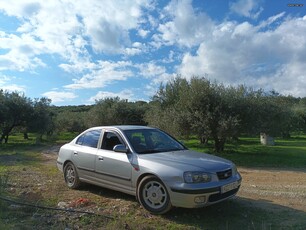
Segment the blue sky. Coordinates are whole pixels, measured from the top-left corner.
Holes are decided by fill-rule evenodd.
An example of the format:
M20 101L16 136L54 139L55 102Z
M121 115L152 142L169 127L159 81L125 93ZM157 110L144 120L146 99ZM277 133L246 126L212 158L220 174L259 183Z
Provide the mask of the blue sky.
M54 0L50 1L36 0L0 0L0 88L9 91L19 91L31 98L49 97L54 105L70 105L93 104L97 100L107 97L119 97L131 101L144 100L149 101L158 89L161 83L165 83L178 75L187 79L193 76L204 76L211 80L228 85L244 84L255 89L275 90L282 94L306 98L306 1L280 0L234 0L230 1L194 0L177 0L169 1L147 0L106 1L98 0ZM299 6L291 4L304 4Z

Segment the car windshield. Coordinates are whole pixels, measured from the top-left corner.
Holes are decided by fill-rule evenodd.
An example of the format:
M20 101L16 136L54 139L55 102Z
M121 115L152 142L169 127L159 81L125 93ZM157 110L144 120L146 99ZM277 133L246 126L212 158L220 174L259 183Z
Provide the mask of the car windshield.
M169 135L157 129L137 129L135 130L128 130L124 131L125 134L130 143L135 151L140 154L151 153L166 152L173 151L177 151L186 149L184 146Z

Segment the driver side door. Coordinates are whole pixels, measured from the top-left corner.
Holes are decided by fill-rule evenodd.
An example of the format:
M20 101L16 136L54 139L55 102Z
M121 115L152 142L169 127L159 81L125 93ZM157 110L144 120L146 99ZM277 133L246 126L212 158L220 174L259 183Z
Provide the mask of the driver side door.
M98 179L103 183L109 187L113 188L117 190L126 191L131 191L131 179L132 167L131 163L132 159L132 154L126 153L117 152L113 151L113 147L118 144L122 144L125 145L124 141L118 133L114 131L105 130L103 136L101 148L99 148L96 155L95 166L95 170L97 174Z

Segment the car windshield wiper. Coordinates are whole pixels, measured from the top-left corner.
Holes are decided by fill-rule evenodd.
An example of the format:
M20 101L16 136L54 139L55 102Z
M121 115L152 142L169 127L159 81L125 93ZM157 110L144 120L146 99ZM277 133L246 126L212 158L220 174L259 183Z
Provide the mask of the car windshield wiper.
M181 151L186 149L182 149L174 148L172 149L166 149L162 151L164 152L168 152L177 151Z
M184 149L173 148L171 149L151 149L138 152L140 154L146 154L155 153L166 152L179 151L186 150Z
M163 152L159 150L149 149L150 150L146 150L138 152L140 154L145 154L156 153Z

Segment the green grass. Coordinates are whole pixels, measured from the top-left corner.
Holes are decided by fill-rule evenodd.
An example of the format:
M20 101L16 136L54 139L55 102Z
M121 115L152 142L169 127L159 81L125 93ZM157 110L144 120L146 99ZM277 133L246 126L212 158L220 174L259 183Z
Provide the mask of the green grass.
M58 144L69 142L75 138L79 133L63 132L59 133L56 136L56 143L60 143Z
M259 138L253 138L241 137L238 141L226 144L224 152L216 155L232 160L239 166L248 167L268 167L291 168L305 168L306 164L306 138L305 134L300 136L296 136L289 139L276 139L275 146L264 146L260 144ZM198 151L203 152L214 154L213 150L213 146L211 142L208 143L208 145L202 145L199 141L195 139L190 139L192 140L185 141L185 145L191 149Z

